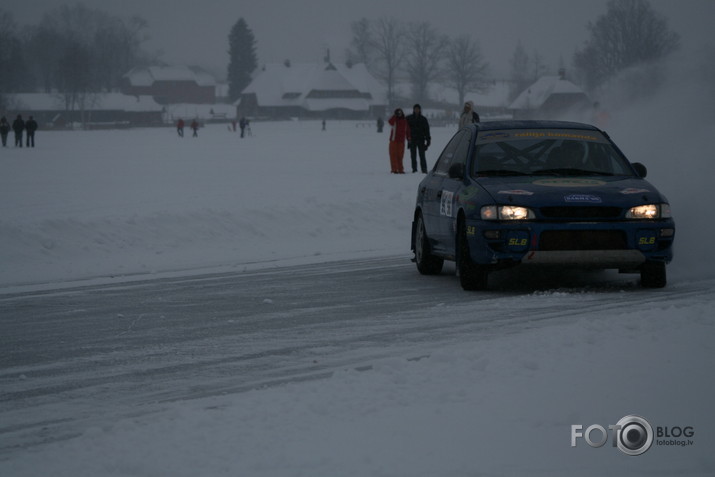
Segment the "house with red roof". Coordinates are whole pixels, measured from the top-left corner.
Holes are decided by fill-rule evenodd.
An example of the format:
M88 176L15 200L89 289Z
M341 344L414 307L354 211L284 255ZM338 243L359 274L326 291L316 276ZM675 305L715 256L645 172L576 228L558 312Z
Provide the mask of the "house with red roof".
M134 96L152 96L157 103L164 105L180 103L197 104L212 104L216 102L217 83L214 77L207 72L197 67L185 66L151 66L134 68L123 76L120 89L123 94Z

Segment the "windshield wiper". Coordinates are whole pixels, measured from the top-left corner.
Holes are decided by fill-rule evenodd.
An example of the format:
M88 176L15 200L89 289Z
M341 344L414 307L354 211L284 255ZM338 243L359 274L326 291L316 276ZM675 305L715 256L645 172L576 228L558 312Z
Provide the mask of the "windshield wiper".
M570 176L613 176L614 174L609 172L586 170L574 168L554 168L552 169L546 169L533 172L533 175L547 175Z
M477 176L525 176L530 174L524 172L512 170L485 170L483 171L477 171Z

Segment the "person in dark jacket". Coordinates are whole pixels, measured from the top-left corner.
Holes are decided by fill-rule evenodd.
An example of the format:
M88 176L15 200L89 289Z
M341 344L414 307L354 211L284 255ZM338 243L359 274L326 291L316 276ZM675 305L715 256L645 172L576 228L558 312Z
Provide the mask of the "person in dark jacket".
M7 137L11 128L10 125L5 117L3 116L0 120L0 138L2 142L2 146L5 147L7 146Z
M33 116L29 116L28 120L25 122L26 136L26 146L35 148L35 143L34 139L35 135L35 132L38 128L38 123L34 120Z
M413 173L417 173L417 162L416 157L419 152L420 159L420 168L422 173L427 173L427 166L425 152L431 144L431 138L429 124L426 117L421 114L421 107L418 103L413 106L413 113L407 116L406 119L410 128L411 139L408 145L410 152L412 168Z
M21 115L18 114L17 118L12 122L12 128L15 134L15 146L22 148L22 138L23 132L25 128L25 123Z

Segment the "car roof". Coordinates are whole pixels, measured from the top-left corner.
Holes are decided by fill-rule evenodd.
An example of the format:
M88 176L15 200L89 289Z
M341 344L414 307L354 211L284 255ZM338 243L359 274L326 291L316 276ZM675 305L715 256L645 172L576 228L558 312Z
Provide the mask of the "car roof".
M546 120L500 120L498 121L488 121L474 124L478 131L513 129L570 129L589 130L600 131L596 126L583 123L566 121Z

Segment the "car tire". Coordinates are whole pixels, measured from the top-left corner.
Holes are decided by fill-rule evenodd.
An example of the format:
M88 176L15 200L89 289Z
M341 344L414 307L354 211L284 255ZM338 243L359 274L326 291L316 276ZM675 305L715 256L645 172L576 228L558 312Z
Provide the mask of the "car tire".
M646 261L642 266L640 271L641 277L641 286L648 288L662 288L666 286L667 282L665 262L652 260L650 261Z
M488 271L487 267L474 263L471 259L466 232L466 226L461 219L458 224L458 228L456 248L456 266L461 285L464 290L469 291L486 290L488 286Z
M429 242L426 232L422 215L418 214L417 221L414 233L415 261L419 272L424 275L432 275L439 274L443 267L444 260L431 254Z

